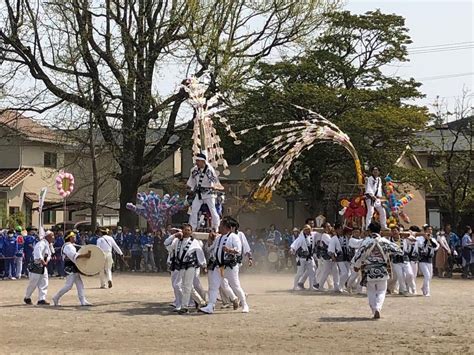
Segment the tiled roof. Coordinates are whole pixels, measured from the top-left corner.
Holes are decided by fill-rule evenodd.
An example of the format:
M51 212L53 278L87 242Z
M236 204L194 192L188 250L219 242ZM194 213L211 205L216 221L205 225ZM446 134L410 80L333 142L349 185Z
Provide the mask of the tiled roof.
M27 177L33 174L33 169L0 169L0 187L4 187L13 188L23 181Z
M63 140L58 133L38 123L32 119L24 116L19 113L10 111L7 111L0 114L0 126L5 126L11 130L13 135L20 135L28 140L52 143L59 143Z

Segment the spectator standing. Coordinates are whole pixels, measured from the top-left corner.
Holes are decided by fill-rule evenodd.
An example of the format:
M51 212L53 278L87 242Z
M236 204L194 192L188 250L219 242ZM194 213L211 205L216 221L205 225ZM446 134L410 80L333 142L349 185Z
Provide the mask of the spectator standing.
M445 277L445 271L448 266L448 259L451 253L451 250L448 244L447 240L445 236L445 231L440 231L437 236L437 240L440 246L436 253L435 262L436 267L438 272L438 277L443 278Z
M457 258L461 255L461 240L452 230L451 224L446 224L444 230L445 232L445 236L451 251L451 253L448 258L448 270L447 277L452 277L453 268Z
M473 253L472 230L470 226L466 226L464 232L461 243L462 247L462 259L463 273L462 277L470 279L473 275L473 268L474 262Z
M24 238L22 234L22 228L18 226L17 231L16 237L17 243L17 252L15 255L15 275L17 279L21 279L23 271L24 253Z
M4 247L5 267L5 276L12 280L16 280L16 276L15 257L18 251L18 247L16 238L13 230L9 230L5 242Z
M113 238L118 247L124 252L125 248L125 240L126 238L122 230L122 227L118 226L115 234L113 234ZM122 257L117 253L113 253L113 262L117 269L118 268L122 273L125 269L125 265L124 258Z
M275 224L271 224L267 235L267 241L272 241L274 245L278 245L280 244L282 240L282 236L281 232L277 230Z
M87 242L86 243L86 244L97 245L97 241L99 237L96 233L90 235Z
M140 241L144 263L144 272L148 272L149 267L150 265L150 272L156 271L155 270L155 263L153 250L154 238L151 233L147 233L146 235L145 233L140 237Z
M165 238L163 236L163 231L159 230L155 232L153 247L153 252L154 252L156 268L158 272L166 272L167 270L167 252L164 243Z
M4 251L6 240L4 233L4 231L0 231L0 275L3 280L5 276L5 269L6 259L4 259Z
M131 237L130 247L131 255L131 266L132 272L139 271L141 270L141 265L142 249L140 239L140 231L136 229L136 234Z
M58 276L62 278L66 276L64 268L64 262L61 251L63 246L65 243L63 231L58 231L56 235L55 240L53 245L55 253L53 259L54 267L58 275Z
M27 228L27 236L25 237L24 244L25 264L26 265L27 265L34 260L33 258L34 248L36 241L35 231L31 228Z
M255 266L257 270L261 270L267 257L267 248L264 241L262 237L261 237L257 239L257 240L252 251L252 254L254 258L255 262Z

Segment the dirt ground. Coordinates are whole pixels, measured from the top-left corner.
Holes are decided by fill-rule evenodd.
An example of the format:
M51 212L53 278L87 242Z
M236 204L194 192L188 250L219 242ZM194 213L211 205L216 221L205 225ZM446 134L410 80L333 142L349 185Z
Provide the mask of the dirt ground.
M78 307L75 288L62 299L62 307L26 306L22 302L27 280L13 281L0 281L0 353L157 353L215 353L219 352L268 353L348 353L415 352L474 353L473 329L474 313L474 281L433 279L431 298L415 297L387 296L381 320L371 321L366 297L306 291L290 292L292 274L270 275L242 275L242 285L249 295L250 313L244 314L230 310L219 310L213 315L193 314L180 316L172 312L168 305L173 298L169 278L163 274L115 274L114 288L105 290L98 288L98 277L85 278L86 294L93 307ZM48 300L61 287L64 281L56 278L50 281ZM416 284L421 287L421 277ZM36 304L36 292L33 299Z

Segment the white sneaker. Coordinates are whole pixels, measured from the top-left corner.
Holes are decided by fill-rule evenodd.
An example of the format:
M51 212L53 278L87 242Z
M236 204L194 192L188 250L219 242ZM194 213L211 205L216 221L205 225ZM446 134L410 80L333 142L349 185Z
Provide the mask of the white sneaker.
M300 291L304 289L298 286L296 287L295 287L291 290L296 291Z
M14 277L10 277L10 280L16 280L16 278Z
M214 308L212 304L209 304L205 307L203 307L198 310L202 312L204 313L209 314L215 313L214 312Z
M92 306L92 304L86 300L84 300L81 304L81 306Z
M60 302L59 304L59 299L55 297L52 297L53 305L56 306L61 306Z
M242 309L242 313L249 313L249 307L248 305L244 305Z

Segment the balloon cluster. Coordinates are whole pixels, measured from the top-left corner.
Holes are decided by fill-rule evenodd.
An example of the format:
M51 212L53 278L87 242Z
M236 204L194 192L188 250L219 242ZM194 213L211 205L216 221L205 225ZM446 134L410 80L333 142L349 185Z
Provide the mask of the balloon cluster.
M397 199L392 178L388 175L385 179L386 183L386 192L387 200L384 205L384 206L388 213L388 215L392 217L396 222L400 217L405 223L410 223L410 220L408 216L403 210L404 208L414 197L411 193L407 194L400 199Z
M167 223L168 218L180 211L185 205L184 200L180 199L179 195L177 194L172 195L166 194L162 197L152 191L148 194L144 193L137 193L137 199L140 203L136 205L127 202L126 208L134 212L138 215L146 219L153 231L157 231L158 230Z

